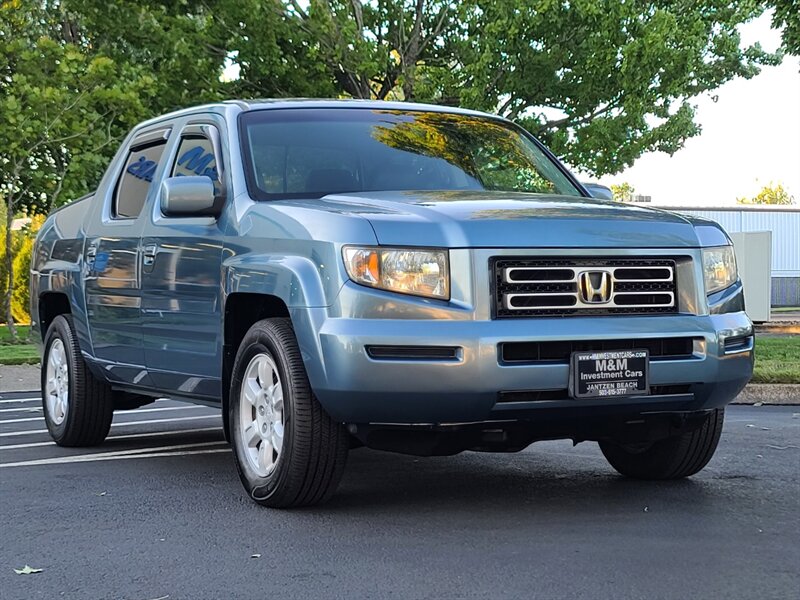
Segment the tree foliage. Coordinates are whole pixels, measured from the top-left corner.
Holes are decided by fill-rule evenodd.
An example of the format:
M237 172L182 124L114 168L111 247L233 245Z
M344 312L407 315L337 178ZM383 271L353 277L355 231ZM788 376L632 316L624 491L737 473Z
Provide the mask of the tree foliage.
M625 182L618 184L612 184L610 187L612 191L614 200L621 202L631 202L635 191L635 189L629 182Z
M129 69L102 55L90 54L78 45L66 42L58 37L58 28L46 6L25 4L17 1L0 4L0 196L5 204L5 316L12 329L11 298L14 286L13 244L10 225L17 212L46 212L61 195L75 196L94 185L116 140L129 125L146 113L143 102L147 97L148 78L127 77Z
M733 78L755 76L761 64L774 64L780 57L765 52L757 45L742 49L737 26L764 12L764 5L756 0L695 2L667 0L649 1L576 0L568 3L549 0L467 0L455 3L438 0L401 0L364 3L357 0L310 0L306 9L297 2L282 2L284 17L304 32L341 93L356 97L397 98L455 104L495 112L519 121L570 163L597 175L621 171L646 151L659 150L674 154L689 137L699 134L691 98L714 89Z
M29 307L30 302L30 265L36 234L44 222L44 215L37 215L32 217L30 222L13 235L14 256L13 261L13 270L15 279L13 288L11 292L11 312L15 322L30 323Z
M519 121L570 163L596 175L619 172L647 151L676 152L688 138L699 134L692 99L736 77L752 78L763 64L775 64L781 56L764 52L758 45L742 49L737 27L762 13L766 5L756 0L706 0L700 3L683 0L575 0L568 2L549 0L337 0L170 0L61 0L69 30L79 42L116 60L130 61L153 75L152 111L157 112L224 97L345 97L412 100L459 105L494 112ZM218 80L224 65L232 60L241 67L240 77L228 83Z
M782 35L784 48L788 53L800 56L800 0L773 0L772 4L774 8L773 27L783 29Z
M48 8L21 8L7 3L0 6L0 186L0 191L7 204L12 203L10 214L20 209L30 212L47 211L60 194L72 196L84 193L95 184L106 165L108 156L116 150L114 144L133 123L147 115L152 79L125 63L117 63L108 57L88 50L61 37L61 25Z
M756 0L691 2L668 0L575 0L569 3L550 0L388 0L167 0L7 0L2 3L6 44L16 36L22 46L31 46L42 36L96 64L113 89L138 89L139 112L149 115L228 97L345 97L412 100L459 105L496 112L520 122L571 164L596 175L619 172L648 150L676 151L690 137L699 133L690 99L710 91L734 77L753 77L761 66L780 59L755 46L742 49L736 27L761 13L765 6ZM65 183L70 197L92 189L113 146L96 153L71 152L71 177ZM114 113L110 132L117 140L135 119ZM233 60L241 67L239 79L220 81L223 68ZM42 54L40 60L53 62L55 56Z
M758 194L751 198L743 197L737 198L737 203L744 205L790 205L794 204L794 198L780 183L775 184L771 183L764 186Z
M117 64L135 67L137 73L149 75L149 94L147 105L149 113L155 115L183 107L219 100L223 94L219 75L227 54L226 43L228 35L215 16L217 4L235 6L234 0L222 3L188 0L169 0L162 2L150 0L61 0L53 3L59 6L59 18L66 40L80 46L87 51L109 57Z

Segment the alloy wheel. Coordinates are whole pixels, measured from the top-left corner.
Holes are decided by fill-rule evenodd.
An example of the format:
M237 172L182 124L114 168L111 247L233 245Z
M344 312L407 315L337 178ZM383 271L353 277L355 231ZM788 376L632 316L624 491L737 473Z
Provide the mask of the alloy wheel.
M240 391L239 421L241 449L251 468L261 477L265 477L273 471L281 455L284 437L284 404L282 384L277 367L272 357L264 352L253 357L247 367Z
M65 347L61 339L56 338L52 343L49 350L46 368L46 376L45 395L48 414L53 424L60 425L66 418L69 408L69 369Z

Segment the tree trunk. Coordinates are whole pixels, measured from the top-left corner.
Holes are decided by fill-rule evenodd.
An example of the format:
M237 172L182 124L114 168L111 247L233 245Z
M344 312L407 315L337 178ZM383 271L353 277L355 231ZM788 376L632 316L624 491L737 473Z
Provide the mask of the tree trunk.
M14 288L13 257L12 231L11 230L13 219L13 199L8 200L7 207L5 241L5 265L7 272L7 282L4 299L4 309L9 335L13 343L17 341L18 337L12 313L12 296Z
M403 84L404 101L412 101L415 97L415 83L416 69L419 59L421 44L422 21L424 17L423 13L425 4L424 0L417 0L415 8L415 19L407 46L403 52L401 58L402 68L404 73Z

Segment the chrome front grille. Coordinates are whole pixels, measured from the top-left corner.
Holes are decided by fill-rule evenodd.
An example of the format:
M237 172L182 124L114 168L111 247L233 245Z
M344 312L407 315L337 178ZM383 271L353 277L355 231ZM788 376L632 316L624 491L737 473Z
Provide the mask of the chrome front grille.
M675 260L669 259L649 259L576 257L567 259L494 258L493 263L495 278L495 316L500 318L548 315L559 316L590 314L627 314L676 312Z

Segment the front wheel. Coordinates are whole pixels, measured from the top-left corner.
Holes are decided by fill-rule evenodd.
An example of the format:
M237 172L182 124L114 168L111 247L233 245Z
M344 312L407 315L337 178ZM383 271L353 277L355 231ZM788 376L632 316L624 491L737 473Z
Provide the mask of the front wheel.
M250 497L261 505L277 508L313 505L327 500L334 492L342 475L347 455L349 442L343 425L332 420L325 412L312 393L291 323L285 317L261 320L251 327L240 344L234 364L229 400L229 425L236 466L242 482Z
M631 478L657 480L677 479L691 476L703 469L711 459L717 447L723 427L724 417L724 409L716 409L709 414L699 428L654 443L645 449L631 448L608 441L600 442L600 447L604 455L613 468L623 475Z

